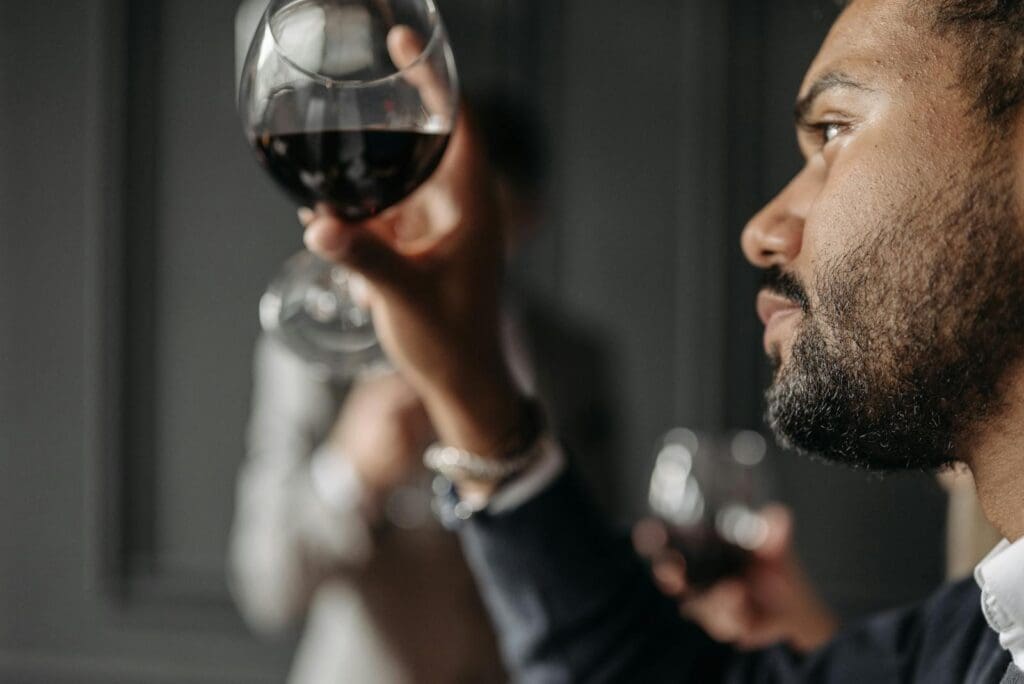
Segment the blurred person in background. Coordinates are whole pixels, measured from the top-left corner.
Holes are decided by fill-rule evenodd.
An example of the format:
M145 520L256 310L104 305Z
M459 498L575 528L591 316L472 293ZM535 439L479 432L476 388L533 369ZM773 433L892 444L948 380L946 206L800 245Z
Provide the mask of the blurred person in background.
M536 403L519 391L498 349L495 194L481 179L481 160L473 151L474 130L462 123L433 182L442 183L459 210L425 227L437 250L421 247L413 255L376 235L371 225L346 223L326 213L307 217L306 244L323 256L357 269L371 282L371 304L379 336L423 402L451 460L426 459L457 486L452 504L474 512L459 528L517 679L549 681L1024 682L1024 458L1018 433L1024 411L1024 183L1024 114L1024 3L969 0L852 0L836 22L805 77L795 109L797 138L806 163L788 186L748 223L741 241L746 258L766 275L756 308L766 327L764 346L777 371L767 394L768 420L782 444L844 464L877 471L943 470L962 461L971 469L983 511L1004 540L975 568L975 577L944 587L923 603L864 621L807 657L781 646L743 653L715 641L656 592L645 570L601 519L571 471L553 432L538 417ZM413 197L402 211L416 211Z
M293 684L421 682L494 682L504 680L494 636L455 537L437 522L431 512L431 477L422 464L423 451L436 437L422 405L406 380L391 370L373 370L348 383L302 361L269 336L262 336L255 350L254 385L246 458L240 472L230 551L231 585L242 614L258 633L278 634L305 623L290 679ZM579 451L597 456L587 464L595 487L609 495L608 461L600 456L613 444L612 417L602 373L606 363L592 333L579 328L523 288L514 288L505 305L503 336L509 362L523 390L544 397L546 409ZM504 94L492 93L473 98L475 116L484 132L481 145L498 188L508 259L538 226L546 164L542 130L525 107ZM431 203L429 187L421 201Z

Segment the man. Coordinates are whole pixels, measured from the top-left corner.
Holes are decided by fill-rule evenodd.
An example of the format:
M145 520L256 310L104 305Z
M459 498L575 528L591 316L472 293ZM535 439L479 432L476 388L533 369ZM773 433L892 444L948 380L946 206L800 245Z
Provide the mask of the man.
M374 284L373 313L383 340L422 399L442 443L454 447L434 462L457 482L463 539L499 628L506 659L521 679L529 681L629 681L1024 682L1024 449L1015 426L1024 423L1024 111L1024 3L1013 0L854 0L839 18L807 73L797 102L797 137L807 163L787 187L750 222L741 239L745 255L767 274L756 308L765 325L765 347L778 369L767 395L769 420L781 442L842 463L875 470L940 469L960 460L971 468L986 516L1006 540L978 567L976 579L944 588L923 605L870 620L804 659L780 647L742 655L714 642L659 597L642 569L593 512L530 404L516 392L498 350L495 265L499 251L492 195L478 183L483 161L472 154L469 127L459 131L437 181L447 184L453 206L429 226L435 237L412 250L394 248L376 236L374 224L346 225L323 213L307 226L306 241L316 251L360 269Z

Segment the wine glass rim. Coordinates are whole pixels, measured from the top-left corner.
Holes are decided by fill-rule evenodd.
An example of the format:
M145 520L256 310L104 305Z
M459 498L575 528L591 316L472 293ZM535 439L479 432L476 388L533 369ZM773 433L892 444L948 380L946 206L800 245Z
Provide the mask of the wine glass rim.
M270 35L275 50L281 59L294 69L309 77L330 85L343 85L348 88L364 88L377 86L392 81L397 80L426 60L427 56L436 48L436 44L440 41L443 27L439 12L433 0L423 0L428 10L431 32L430 38L415 59L406 66L387 76L370 80L355 80L337 79L305 68L296 63L287 53L281 45L271 20L271 15L284 10L287 6L303 0L291 0L283 4L271 2L264 13L264 22Z

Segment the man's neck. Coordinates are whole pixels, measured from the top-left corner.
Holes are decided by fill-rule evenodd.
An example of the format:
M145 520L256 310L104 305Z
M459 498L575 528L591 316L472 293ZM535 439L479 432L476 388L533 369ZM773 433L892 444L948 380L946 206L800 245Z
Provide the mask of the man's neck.
M1024 373L1018 372L1008 388L1006 407L1002 415L988 423L972 441L968 461L977 487L979 499L986 517L1001 534L1012 542L1024 537Z

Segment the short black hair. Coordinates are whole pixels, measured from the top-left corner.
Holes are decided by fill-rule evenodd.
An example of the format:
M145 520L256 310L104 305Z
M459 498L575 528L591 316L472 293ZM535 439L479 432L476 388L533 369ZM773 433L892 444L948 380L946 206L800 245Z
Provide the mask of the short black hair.
M938 0L936 19L937 31L953 39L961 51L961 84L972 98L976 107L992 122L1002 122L1017 113L1024 99L1024 0Z
M1017 113L1024 102L1024 0L914 0L929 5L934 14L934 28L938 34L951 40L960 51L960 85L971 99L976 110L990 123L1002 124ZM854 0L838 0L838 4L844 8Z

